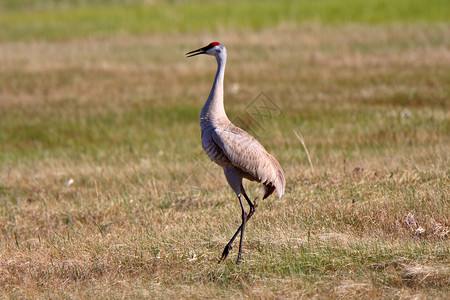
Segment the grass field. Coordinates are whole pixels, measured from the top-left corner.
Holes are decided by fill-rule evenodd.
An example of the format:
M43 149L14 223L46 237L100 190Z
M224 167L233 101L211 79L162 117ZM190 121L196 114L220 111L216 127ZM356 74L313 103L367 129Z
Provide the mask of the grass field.
M444 1L367 1L300 1L228 3L220 1L209 2L109 1L4 1L0 5L0 289L2 298L170 298L346 298L445 299L450 292L450 231L449 144L450 53L449 8ZM211 86L216 66L212 57L183 58L185 53L217 39L229 49L225 85L226 108L229 118L248 128L282 164L287 178L287 192L280 201L274 196L259 202L258 210L246 228L243 263L235 264L237 244L224 263L217 265L222 249L240 223L240 206L219 167L209 162L200 145L199 113ZM261 189L254 183L245 184L251 199L261 195ZM312 169L305 151L296 133L301 134L311 157ZM264 104L268 97L273 105L269 111Z

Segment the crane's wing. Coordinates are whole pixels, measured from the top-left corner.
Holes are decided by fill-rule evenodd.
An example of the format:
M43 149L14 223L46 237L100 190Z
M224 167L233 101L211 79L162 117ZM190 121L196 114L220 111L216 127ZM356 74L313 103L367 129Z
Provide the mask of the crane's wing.
M212 135L213 140L222 150L233 166L241 170L248 175L264 184L266 191L265 198L269 195L276 189L280 198L284 195L285 184L285 180L282 168L276 159L268 153L260 143L250 135L241 129L236 127L234 130L227 130L215 129Z

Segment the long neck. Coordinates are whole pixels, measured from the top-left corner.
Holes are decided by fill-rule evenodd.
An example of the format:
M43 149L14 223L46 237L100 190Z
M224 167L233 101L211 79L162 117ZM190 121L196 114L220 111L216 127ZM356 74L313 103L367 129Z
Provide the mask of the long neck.
M224 54L216 57L218 66L214 82L208 98L201 112L200 118L212 121L212 122L224 120L228 120L224 109L223 96L223 91L224 77L226 61L226 53L222 53Z

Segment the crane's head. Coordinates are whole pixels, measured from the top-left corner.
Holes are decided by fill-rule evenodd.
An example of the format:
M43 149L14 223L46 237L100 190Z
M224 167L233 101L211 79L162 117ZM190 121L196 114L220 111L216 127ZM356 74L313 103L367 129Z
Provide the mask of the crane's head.
M201 54L205 54L215 56L217 57L219 55L223 52L224 52L225 47L218 42L213 42L206 46L193 51L189 52L185 54L188 58L189 57L195 56Z

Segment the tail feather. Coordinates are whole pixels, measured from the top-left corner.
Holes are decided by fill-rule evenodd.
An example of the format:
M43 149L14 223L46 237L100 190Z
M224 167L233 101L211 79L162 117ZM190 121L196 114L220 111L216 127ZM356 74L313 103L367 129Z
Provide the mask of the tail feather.
M276 185L277 192L279 196L279 198L280 200L283 196L285 191L285 187L286 183L285 184L285 179L283 171L280 166L279 170L278 171L278 181Z
M264 189L264 193L263 200L270 196L273 192L274 192L275 188L272 184L268 183L270 184L263 184Z
M267 198L268 197L269 197L276 189L280 200L284 194L285 188L285 179L284 174L282 168L278 164L277 177L275 181L276 182L271 182L263 183L264 190L264 194L263 199Z

